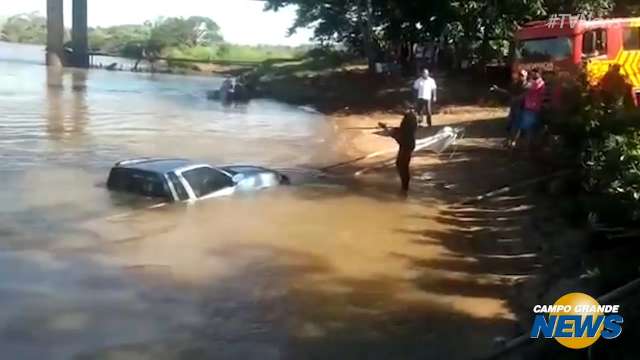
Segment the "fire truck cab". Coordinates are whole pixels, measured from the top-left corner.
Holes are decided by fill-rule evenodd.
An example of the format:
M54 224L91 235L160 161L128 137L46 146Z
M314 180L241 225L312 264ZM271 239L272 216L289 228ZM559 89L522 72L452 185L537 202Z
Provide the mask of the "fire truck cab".
M545 77L555 78L575 74L580 70L585 70L590 86L597 86L605 74L615 65L619 65L620 73L630 86L636 105L640 105L640 18L621 18L617 19L587 20L571 21L567 19L553 23L545 21L540 21L528 23L516 32L513 70L539 68Z

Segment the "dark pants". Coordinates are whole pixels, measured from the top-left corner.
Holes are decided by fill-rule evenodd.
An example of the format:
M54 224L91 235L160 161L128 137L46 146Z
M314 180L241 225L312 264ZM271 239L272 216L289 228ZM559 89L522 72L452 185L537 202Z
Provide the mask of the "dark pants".
M511 132L515 130L516 132L519 127L520 116L522 109L521 110L521 105L522 104L518 103L516 104L512 104L508 115L507 131L510 135L512 133Z
M420 116L426 116L428 127L432 126L432 107L431 100L419 99L417 101L417 110Z
M410 178L410 164L414 148L410 147L411 148L400 148L397 155L396 162L396 166L398 174L401 180L401 185L402 191L406 192L409 190Z

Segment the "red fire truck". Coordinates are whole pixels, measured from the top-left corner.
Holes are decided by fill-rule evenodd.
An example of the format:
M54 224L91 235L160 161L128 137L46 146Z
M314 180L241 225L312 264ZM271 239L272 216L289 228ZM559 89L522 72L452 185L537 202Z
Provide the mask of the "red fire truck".
M571 19L564 17L551 21L538 21L527 24L516 32L515 55L513 70L538 68L548 77L557 79L577 73L581 69L585 71L590 85L597 86L604 75L615 65L619 65L620 73L632 89L632 94L636 104L640 106L640 17L596 20Z

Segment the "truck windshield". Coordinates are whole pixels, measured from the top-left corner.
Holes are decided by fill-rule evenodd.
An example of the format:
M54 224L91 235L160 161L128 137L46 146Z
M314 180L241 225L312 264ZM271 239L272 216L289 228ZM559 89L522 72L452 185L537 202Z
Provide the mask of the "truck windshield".
M553 61L564 60L571 57L573 50L571 39L567 37L555 37L557 38L533 39L520 41L516 49L516 56L519 60L530 61Z

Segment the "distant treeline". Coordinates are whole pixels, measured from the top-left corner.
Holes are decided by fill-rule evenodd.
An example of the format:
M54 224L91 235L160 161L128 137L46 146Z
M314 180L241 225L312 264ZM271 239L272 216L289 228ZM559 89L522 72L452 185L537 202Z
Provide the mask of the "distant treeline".
M161 57L177 58L204 61L259 61L275 58L285 59L297 57L309 50L310 46L293 47L264 45L252 46L231 44L225 42L218 25L212 20L205 17L193 16L188 18L170 17L150 21L140 24L90 28L88 36L91 51L143 60L152 60ZM4 19L0 19L1 39L10 42L34 44L46 44L46 18L37 12L17 15ZM70 34L67 29L64 39L70 39Z
M285 6L297 6L297 18L291 29L292 33L298 28L313 26L315 30L315 38L319 43L340 44L361 56L368 56L370 65L386 54L393 54L407 63L415 59L415 45L434 44L452 54L446 63L455 65L470 61L481 64L506 57L509 51L514 32L521 25L532 20L543 20L554 14L583 15L587 18L640 16L640 0L401 0L266 0L266 10L276 11Z

